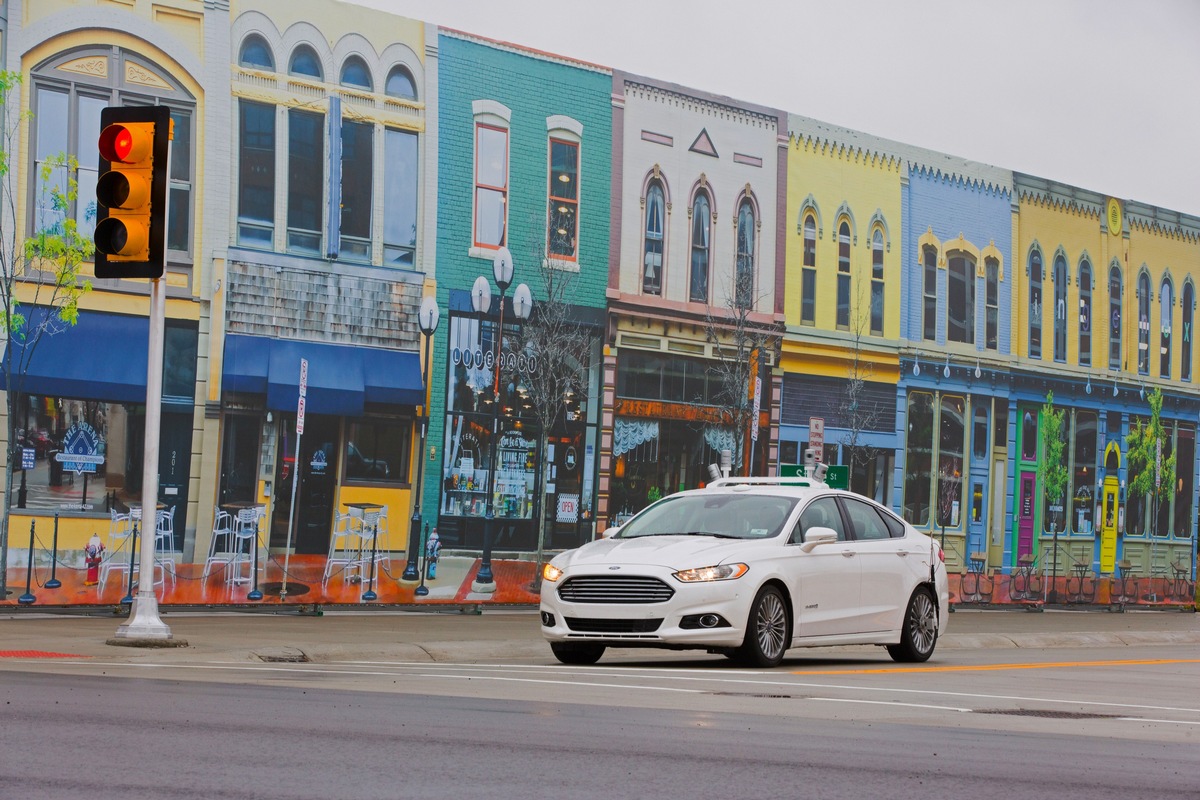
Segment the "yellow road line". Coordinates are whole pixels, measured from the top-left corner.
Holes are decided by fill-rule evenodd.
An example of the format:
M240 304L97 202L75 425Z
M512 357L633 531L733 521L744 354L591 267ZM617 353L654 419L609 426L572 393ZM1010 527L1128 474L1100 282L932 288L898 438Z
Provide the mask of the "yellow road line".
M833 675L907 673L1011 670L1022 669L1044 669L1142 665L1149 666L1200 663L1200 659L1160 659L1158 660L1126 660L1071 662L1053 662L1025 664L1014 663L970 666L961 665L955 666L893 667L844 670L796 670L791 674L802 675Z

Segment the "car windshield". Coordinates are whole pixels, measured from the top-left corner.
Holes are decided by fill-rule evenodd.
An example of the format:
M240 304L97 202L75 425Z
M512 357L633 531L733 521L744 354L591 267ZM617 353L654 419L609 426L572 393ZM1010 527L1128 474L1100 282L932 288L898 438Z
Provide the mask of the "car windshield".
M778 534L796 504L796 499L758 494L706 493L679 495L666 498L649 507L621 528L615 537L622 539L661 535L705 535L723 538L752 539L770 538Z

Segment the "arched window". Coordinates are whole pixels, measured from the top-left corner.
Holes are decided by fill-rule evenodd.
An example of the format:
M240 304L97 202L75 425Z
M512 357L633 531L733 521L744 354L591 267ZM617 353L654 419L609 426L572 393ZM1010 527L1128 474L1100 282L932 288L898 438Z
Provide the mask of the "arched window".
M645 207L646 211L645 224L642 291L646 294L657 295L662 294L662 275L664 259L665 235L665 194L661 181L655 179L650 182L646 194Z
M1089 261L1085 259L1080 262L1079 273L1080 298L1079 303L1079 365L1084 366L1091 366L1091 315L1092 293L1092 273Z
M1192 371L1192 342L1195 300L1195 293L1193 284L1189 280L1185 282L1182 298L1182 309L1181 368L1180 377L1182 381L1191 381Z
M1029 357L1033 359L1041 359L1043 304L1043 270L1041 252L1034 249L1030 254L1029 259L1030 290L1029 297Z
M274 58L269 46L261 36L255 35L250 35L243 42L239 56L239 66L270 71L275 69Z
M840 329L849 329L850 325L851 282L850 267L850 228L847 220L841 220L838 231L838 274L837 293L836 326Z
M1169 278L1164 278L1160 291L1160 377L1169 379L1171 372L1171 347L1173 307L1173 287Z
M300 45L292 53L289 69L289 74L297 76L310 77L321 80L323 76L320 60L314 50L309 45Z
M1137 365L1138 373L1145 375L1149 373L1150 315L1150 307L1151 301L1149 275L1143 271L1138 278L1137 289L1138 311L1138 346Z
M373 91L373 82L368 67L361 57L351 55L343 64L340 83L345 86L363 89Z
M693 302L707 303L709 299L709 279L711 236L711 204L706 192L698 191L693 200L692 218L691 257L689 299Z
M948 256L947 328L946 341L974 344L975 320L975 263L971 256L961 251L955 251Z
M411 74L405 67L398 65L390 69L385 85L385 94L395 97L416 100L417 96L415 82Z
M816 243L816 226L813 214L809 214L805 216L803 228L803 260L801 290L801 324L808 325L815 325L815 292L816 272L815 265Z
M998 350L998 294L999 264L997 258L985 258L986 290L986 303L985 336L986 348L992 350Z
M744 198L739 206L737 217L736 264L736 281L735 294L737 306L744 309L754 306L755 278L755 215L753 205L749 198Z
M1055 258L1054 269L1054 361L1065 362L1067 346L1067 285L1068 281L1067 268L1065 257L1060 254Z
M876 228L872 237L872 271L870 332L874 335L883 335L884 309L884 242L882 230Z
M933 341L937 339L937 251L934 247L926 245L923 249L922 257L923 267L923 339Z
M1121 370L1122 330L1122 315L1121 311L1123 282L1120 269L1115 264L1110 268L1109 283L1109 369Z

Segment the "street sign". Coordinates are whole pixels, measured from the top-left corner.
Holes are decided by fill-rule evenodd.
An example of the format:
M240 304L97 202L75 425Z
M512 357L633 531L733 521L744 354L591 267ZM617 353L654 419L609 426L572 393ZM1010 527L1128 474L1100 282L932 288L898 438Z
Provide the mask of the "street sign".
M302 358L300 364L300 370L299 393L300 397L306 397L306 393L308 380L308 360Z
M810 417L809 447L814 451L815 457L818 462L823 462L824 436L824 418Z
M36 450L33 448L22 448L22 461L21 468L24 470L31 470L35 468L36 462Z
M305 414L305 396L299 397L298 406L296 432L298 435L302 435L304 430Z
M751 435L752 441L757 442L759 431L759 418L761 407L761 396L762 382L761 377L756 377L754 387L753 412L753 418L751 428Z

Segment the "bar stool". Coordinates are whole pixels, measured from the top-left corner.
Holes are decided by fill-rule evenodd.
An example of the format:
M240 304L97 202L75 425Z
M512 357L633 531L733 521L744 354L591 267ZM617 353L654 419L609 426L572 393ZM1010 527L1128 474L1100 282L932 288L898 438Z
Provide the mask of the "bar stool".
M215 513L209 552L202 574L202 579L207 579L213 565L219 563L224 564L226 568L230 567L236 555L236 547L233 529L233 518L229 513L217 507Z
M265 570L265 559L258 534L258 522L259 516L258 507L243 508L238 511L234 528L235 552L227 582L232 583L248 583L253 579L254 561L257 553L259 571ZM246 578L242 576L242 564L248 564L251 572Z
M110 512L110 527L105 555L100 570L98 583L100 593L104 591L107 578L111 571L117 571L128 574L129 568L129 554L120 552L131 543L132 534L131 513L119 513L114 507ZM138 564L135 558L133 568L135 575L138 569Z
M176 582L176 572L174 558L165 554L174 551L174 522L175 505L167 509L158 510L156 514L155 543L155 551L157 566L162 572L162 580L155 583L165 583L166 572L170 573L173 587Z
M335 567L340 567L342 572L346 572L352 569L356 569L359 562L359 548L356 537L356 533L350 528L351 515L335 512L334 528L331 534L328 554L322 580L323 586L332 575Z

